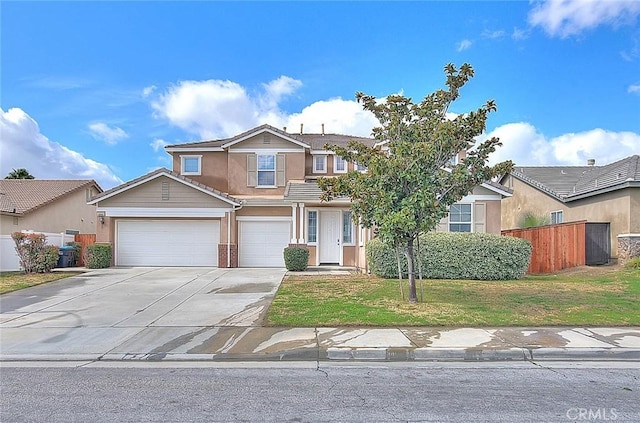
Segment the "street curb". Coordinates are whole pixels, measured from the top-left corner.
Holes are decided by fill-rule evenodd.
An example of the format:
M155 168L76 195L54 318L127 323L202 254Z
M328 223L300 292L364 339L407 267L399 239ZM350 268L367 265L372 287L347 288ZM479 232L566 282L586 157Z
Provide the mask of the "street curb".
M216 354L158 353L132 354L114 353L102 355L96 354L24 354L0 355L0 362L29 361L140 362L260 362L266 361L273 362L313 361L324 362L491 362L570 361L619 361L640 362L640 349L628 348L555 348L549 347L533 348L485 349L463 348L357 348L335 347L324 349L310 348L263 354Z

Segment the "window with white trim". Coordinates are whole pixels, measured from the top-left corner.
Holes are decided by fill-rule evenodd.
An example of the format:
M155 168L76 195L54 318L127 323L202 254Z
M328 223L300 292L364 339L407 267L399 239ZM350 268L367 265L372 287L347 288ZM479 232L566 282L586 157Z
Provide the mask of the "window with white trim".
M341 156L335 155L334 158L334 173L346 173L347 171L347 162Z
M353 226L352 211L343 211L343 244L354 244L353 235Z
M563 223L563 211L554 211L550 213L550 216L551 224L558 224Z
M272 187L276 186L276 159L275 155L257 155L257 187Z
M449 232L472 232L472 221L471 204L465 204L457 203L450 206L449 215Z
M307 213L307 243L317 243L317 231L318 215L317 211L309 210Z
M354 170L357 171L362 172L366 172L367 168L364 166L357 163L354 163Z
M181 155L181 175L201 175L201 161L202 155Z
M325 155L314 155L313 158L313 172L316 173L326 173L327 171L327 156Z

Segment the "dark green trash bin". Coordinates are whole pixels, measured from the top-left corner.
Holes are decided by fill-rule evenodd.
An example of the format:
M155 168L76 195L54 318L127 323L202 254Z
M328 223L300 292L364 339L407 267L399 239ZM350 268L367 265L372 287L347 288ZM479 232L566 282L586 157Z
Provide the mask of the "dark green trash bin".
M75 248L72 246L63 246L59 248L59 258L56 267L60 268L69 267L73 267L75 263Z

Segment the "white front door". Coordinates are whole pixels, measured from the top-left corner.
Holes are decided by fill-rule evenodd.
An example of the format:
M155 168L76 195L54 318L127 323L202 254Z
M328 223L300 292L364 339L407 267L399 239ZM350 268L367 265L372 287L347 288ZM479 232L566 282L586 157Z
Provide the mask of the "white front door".
M341 211L320 211L320 230L319 245L320 255L319 260L320 264L327 264L331 263L340 264L341 230Z

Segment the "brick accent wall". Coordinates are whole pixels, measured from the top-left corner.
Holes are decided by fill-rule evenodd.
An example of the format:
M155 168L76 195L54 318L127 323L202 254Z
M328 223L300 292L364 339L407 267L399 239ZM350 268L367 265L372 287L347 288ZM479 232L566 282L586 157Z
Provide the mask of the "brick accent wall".
M218 268L227 268L227 258L228 244L224 244L220 243L222 244L218 244ZM238 252L236 244L231 244L229 249L230 253L230 266L228 267L234 268L238 268Z

